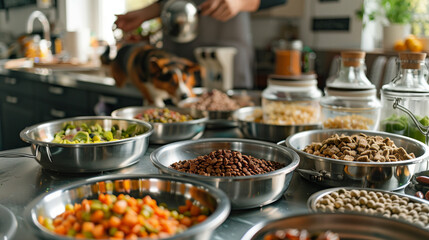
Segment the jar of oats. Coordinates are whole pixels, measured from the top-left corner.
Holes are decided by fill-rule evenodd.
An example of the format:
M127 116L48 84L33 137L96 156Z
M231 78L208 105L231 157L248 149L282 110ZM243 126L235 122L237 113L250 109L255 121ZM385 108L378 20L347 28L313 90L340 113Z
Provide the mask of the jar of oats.
M319 101L323 93L317 88L316 74L308 74L310 75L290 76L289 77L274 75L269 75L267 88L262 91L262 100L263 122L268 124L281 125L296 125L320 123L320 106Z
M329 78L325 90L325 96L321 99L320 104L322 108L322 124L324 129L347 129L370 130L377 130L381 105L376 93L376 88L365 75L365 52L359 51L345 51L341 53L341 61L339 71L336 75Z

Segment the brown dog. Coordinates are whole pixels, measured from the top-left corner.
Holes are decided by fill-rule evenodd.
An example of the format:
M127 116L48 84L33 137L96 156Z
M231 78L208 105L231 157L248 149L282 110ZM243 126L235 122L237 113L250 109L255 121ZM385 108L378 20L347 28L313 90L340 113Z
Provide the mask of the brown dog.
M128 80L137 87L146 101L150 105L154 105L158 107L165 107L164 100L169 98L176 104L183 98L194 96L192 89L196 82L196 78L200 71L200 66L187 59L178 57L161 49L155 48L149 45L125 45L119 49L118 53L115 59L110 63L111 73L118 87L123 87Z

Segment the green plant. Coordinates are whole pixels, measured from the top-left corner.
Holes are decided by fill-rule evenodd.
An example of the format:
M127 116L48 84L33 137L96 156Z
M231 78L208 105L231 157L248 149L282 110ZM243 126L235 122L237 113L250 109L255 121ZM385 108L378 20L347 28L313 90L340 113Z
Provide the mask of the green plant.
M419 0L366 0L362 5L362 7L356 11L356 16L363 21L364 27L368 22L380 19L383 24L390 24L395 23L399 24L410 23L412 18L413 10L412 3ZM371 1L378 6L372 9L369 9L365 6Z

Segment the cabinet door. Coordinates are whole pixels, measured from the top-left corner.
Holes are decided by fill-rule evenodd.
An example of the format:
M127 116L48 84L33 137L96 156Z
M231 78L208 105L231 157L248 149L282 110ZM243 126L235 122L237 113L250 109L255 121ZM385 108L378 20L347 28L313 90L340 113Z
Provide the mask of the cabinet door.
M53 120L80 116L88 116L92 115L91 113L86 110L86 108L73 108L65 105L59 104L46 103L42 102L44 103L39 103L40 113L40 117L42 122Z
M39 120L37 116L37 109L34 103L31 99L25 97L7 93L5 92L0 92L0 104L1 102L0 111L0 115L1 141L2 145L0 146L2 150L28 146L28 144L21 140L19 134L24 128L32 125L38 123Z
M112 111L113 111L120 108L131 106L142 106L143 101L142 98L136 97L137 98L132 97L128 97L116 95L112 95L97 93L93 93L90 98L91 105L93 109L94 114L100 116L110 116Z

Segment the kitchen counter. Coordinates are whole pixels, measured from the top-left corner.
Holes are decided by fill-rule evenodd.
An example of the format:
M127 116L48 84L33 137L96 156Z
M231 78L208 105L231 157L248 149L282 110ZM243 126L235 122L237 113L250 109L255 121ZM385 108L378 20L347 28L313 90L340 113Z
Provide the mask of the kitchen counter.
M157 174L158 170L151 162L149 158L151 152L161 145L149 145L148 150L138 163L123 169L95 174L60 174L47 171L42 169L40 165L33 159L29 158L2 158L0 162L0 203L12 211L16 216L18 223L18 229L14 239L21 239L32 240L37 238L25 221L23 217L23 213L26 206L39 195L52 191L66 184L79 180L103 175L135 173L144 174ZM275 219L298 213L307 212L306 201L311 194L324 188L322 188L302 178L295 173L288 189L280 200L263 207L245 210L233 211L222 225L216 229L211 239L216 240L228 239L229 240L240 239L248 229L260 222L267 220ZM228 128L221 130L206 130L202 138L221 137L243 137L237 128ZM24 153L31 154L30 147L24 147L1 152L0 153Z

